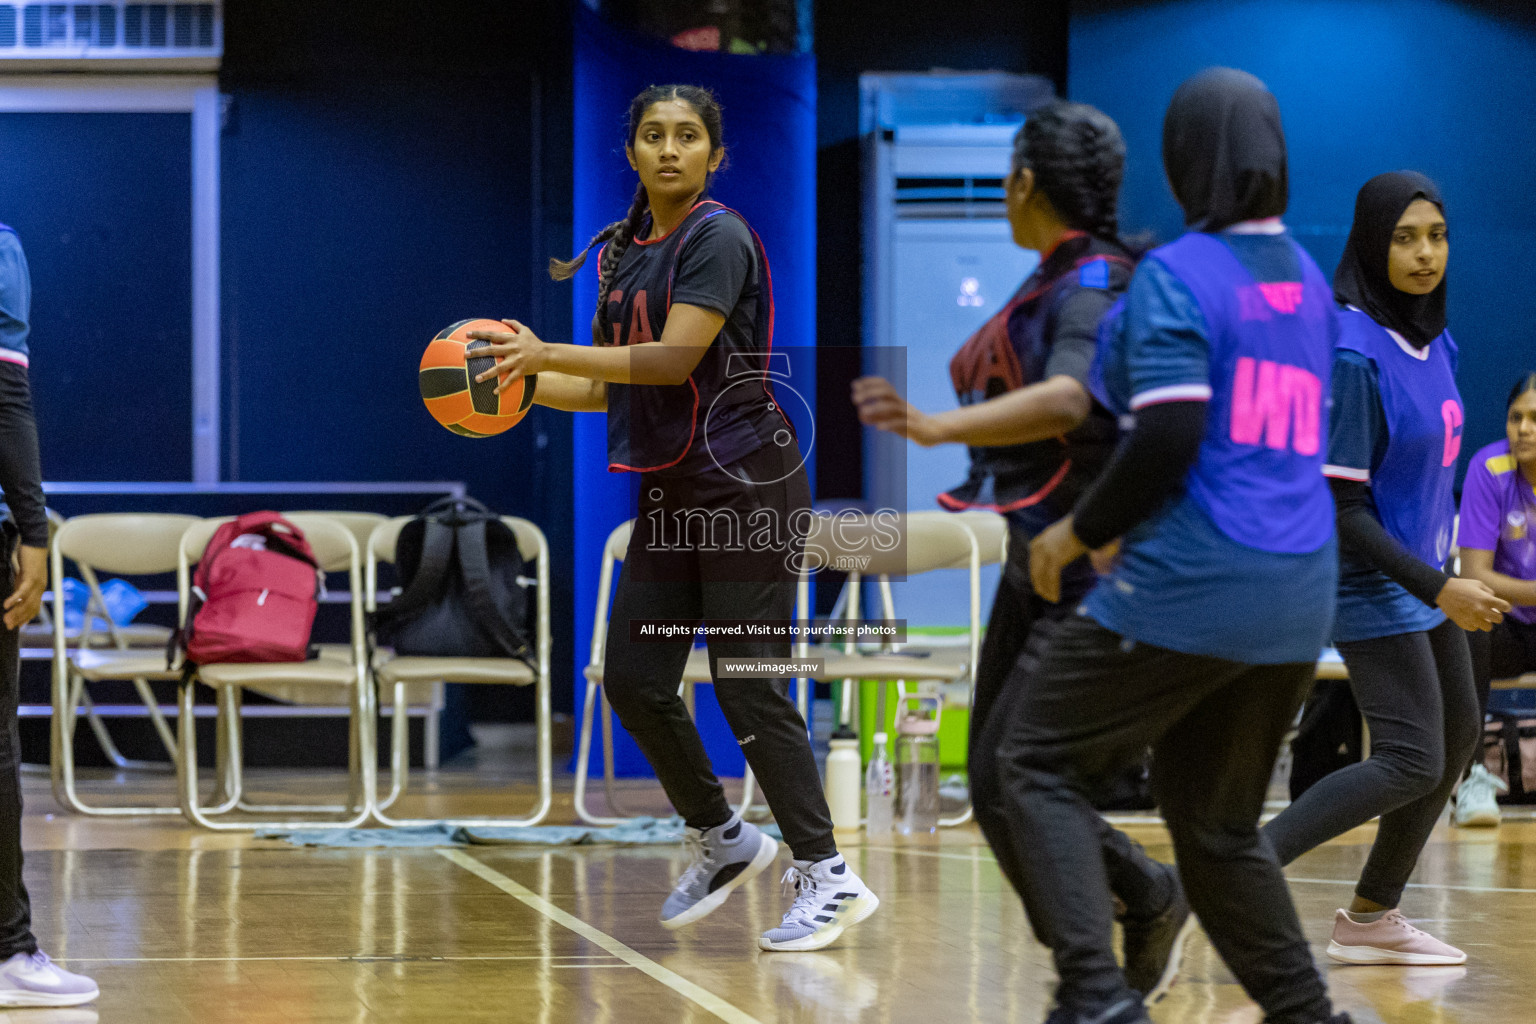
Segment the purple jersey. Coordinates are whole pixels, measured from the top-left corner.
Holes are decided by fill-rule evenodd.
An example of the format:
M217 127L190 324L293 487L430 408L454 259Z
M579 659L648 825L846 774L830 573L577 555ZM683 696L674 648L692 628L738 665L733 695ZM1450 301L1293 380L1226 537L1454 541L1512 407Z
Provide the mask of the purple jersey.
M1455 510L1453 492L1456 462L1462 445L1463 408L1455 380L1458 349L1447 330L1422 350L1413 347L1397 333L1376 323L1365 313L1350 306L1339 313L1340 348L1360 354L1374 367L1388 436L1384 450L1341 455L1349 446L1337 438L1326 472L1329 476L1369 483L1379 519L1387 532L1424 563L1440 569L1448 558Z
M1463 488L1459 534L1459 547L1494 551L1493 568L1495 572L1525 580L1536 580L1536 491L1515 462L1507 440L1501 440L1478 451L1471 461ZM1536 624L1536 606L1517 606L1509 612L1511 618L1526 624Z
M1295 554L1319 550L1333 536L1333 504L1322 471L1327 424L1324 400L1331 366L1334 309L1329 285L1307 253L1292 241L1301 270L1301 281L1258 282L1225 243L1209 234L1191 232L1152 253L1191 291L1209 326L1209 425L1196 462L1187 479L1188 493L1225 535L1246 546L1275 553ZM1131 408L1188 397L1177 387L1135 396Z

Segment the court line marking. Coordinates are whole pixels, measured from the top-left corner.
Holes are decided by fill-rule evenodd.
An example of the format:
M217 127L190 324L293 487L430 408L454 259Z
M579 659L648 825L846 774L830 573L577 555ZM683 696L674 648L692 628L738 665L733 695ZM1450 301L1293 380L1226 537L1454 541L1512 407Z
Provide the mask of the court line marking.
M729 1024L763 1024L759 1020L731 1004L724 999L662 966L618 940L556 906L515 881L459 850L438 848L435 852L484 880L538 912L670 988L685 998Z
M971 854L965 854L896 847L873 846L847 848L955 860L973 864L989 862L995 863L995 857L990 850L979 847ZM1407 888L1458 891L1480 893L1536 894L1536 888L1473 886L1431 883L1408 883ZM1358 885L1358 879L1322 879L1287 876L1287 882L1305 884Z

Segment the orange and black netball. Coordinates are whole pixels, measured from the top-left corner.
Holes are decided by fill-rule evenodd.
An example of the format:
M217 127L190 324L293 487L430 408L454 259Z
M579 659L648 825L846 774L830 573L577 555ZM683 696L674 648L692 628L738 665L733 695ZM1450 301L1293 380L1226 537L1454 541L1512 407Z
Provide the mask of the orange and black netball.
M474 354L490 344L482 340L469 340L467 334L477 331L506 331L507 327L499 321L487 319L466 319L453 324L439 332L428 345L420 362L419 385L422 397L430 415L451 431L468 437L487 437L506 431L519 422L531 407L536 385L536 376L521 377L498 395L495 389L506 377L477 382L475 377L495 366L492 356Z

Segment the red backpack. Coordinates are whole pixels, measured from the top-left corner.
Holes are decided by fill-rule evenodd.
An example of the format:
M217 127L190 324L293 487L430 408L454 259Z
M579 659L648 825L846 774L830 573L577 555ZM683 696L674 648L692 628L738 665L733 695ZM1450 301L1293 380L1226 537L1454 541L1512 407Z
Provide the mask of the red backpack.
M301 530L274 511L249 513L217 528L194 572L192 601L185 626L173 643L179 642L189 662L200 664L227 662L289 662L306 660L324 574Z

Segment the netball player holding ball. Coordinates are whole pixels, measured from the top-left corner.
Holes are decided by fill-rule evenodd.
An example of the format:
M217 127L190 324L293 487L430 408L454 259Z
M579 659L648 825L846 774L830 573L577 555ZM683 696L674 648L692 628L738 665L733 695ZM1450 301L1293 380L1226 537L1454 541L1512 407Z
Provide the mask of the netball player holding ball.
M779 550L690 550L667 524L694 510L733 521L743 534L752 515L786 524L809 515L811 495L792 427L765 388L728 387L731 358L764 364L772 343L772 293L768 262L755 234L741 216L706 197L713 174L725 160L720 106L706 89L688 86L652 86L635 98L629 109L626 153L640 180L627 216L603 229L575 259L550 264L558 280L573 276L592 247L599 244L599 299L590 346L545 343L515 320L506 332L476 332L499 362L481 378L539 376L536 403L570 411L607 411L610 470L643 473L640 503L609 621L603 679L607 697L685 821L693 862L677 881L661 910L661 924L675 929L709 915L736 888L773 863L778 843L732 812L677 688L693 640L635 643L630 620L791 620L797 579L794 567L804 538L791 530ZM784 879L797 893L781 924L758 939L763 950L818 950L873 912L880 902L840 857L804 721L788 695L789 679L720 678L718 658L787 659L788 639L725 643L710 639L709 652L720 704L795 858Z

